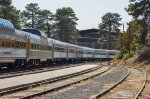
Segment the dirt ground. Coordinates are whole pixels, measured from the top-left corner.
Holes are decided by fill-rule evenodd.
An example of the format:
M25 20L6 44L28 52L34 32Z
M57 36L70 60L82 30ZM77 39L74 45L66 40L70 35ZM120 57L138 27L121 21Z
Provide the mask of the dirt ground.
M139 68L147 72L147 81L145 87L142 92L139 98L140 99L150 99L150 64L138 63L133 63L129 61L124 62L126 61L111 61L111 64L115 66L125 67L126 66L137 68Z

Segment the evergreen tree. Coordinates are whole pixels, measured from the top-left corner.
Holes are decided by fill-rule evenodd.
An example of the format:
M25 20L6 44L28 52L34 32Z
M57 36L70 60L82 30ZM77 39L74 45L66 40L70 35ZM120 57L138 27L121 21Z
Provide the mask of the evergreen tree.
M15 8L15 7L11 5L12 1L10 0L0 0L0 18L1 18L11 21L14 25L15 28L20 29L21 28L20 23L20 11Z
M75 43L71 41L72 36L77 34L77 30L76 27L77 23L76 22L78 19L75 14L72 8L68 7L66 7L68 8L64 7L60 9L57 9L55 16L55 21L56 31L59 38L59 40L67 42L70 42Z
M130 4L129 4L127 9L126 7L126 11L130 14L128 15L132 15L135 22L136 21L142 28L140 32L140 43L143 45L145 45L146 37L149 32L150 34L150 0L130 0Z
M37 28L45 32L46 34L47 32L48 37L50 37L53 31L53 27L54 23L53 18L53 14L48 10L40 10L39 13L38 19L39 19L36 26Z
M37 28L35 27L37 23L38 25L38 22L39 18L38 20L39 15L40 7L39 8L37 3L29 3L31 4L27 4L25 8L26 8L22 13L21 17L22 15L22 21L23 27L28 28Z
M102 18L102 23L99 24L99 29L101 34L102 33L105 37L107 32L108 33L108 37L106 37L108 40L108 44L107 48L110 49L112 48L111 43L111 32L114 31L117 33L121 32L120 31L119 28L121 24L118 22L122 20L122 19L118 13L111 13L109 12L105 14Z

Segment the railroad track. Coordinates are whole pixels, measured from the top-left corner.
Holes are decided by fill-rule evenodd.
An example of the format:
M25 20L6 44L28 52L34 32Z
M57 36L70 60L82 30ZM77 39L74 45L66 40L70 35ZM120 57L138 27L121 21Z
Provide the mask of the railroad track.
M128 72L128 73L123 79L119 81L115 84L108 88L102 92L101 92L95 96L91 98L94 99L113 99L111 98L116 99L123 99L121 98L125 99L123 98L130 99L137 99L144 88L147 78L147 76L145 72L145 71L133 68L128 68L130 72Z
M102 91L107 88L106 87L106 85L108 89L108 85L111 85L109 84L114 83L125 77L125 76L128 72L127 69L123 68L113 67L111 65L111 69L108 70L108 71L94 77L87 80L88 81L83 81L79 83L75 84L72 85L54 92L48 93L38 97L35 97L35 99L67 99L65 98L70 99L88 99L92 97L101 91Z
M146 84L139 97L137 98L140 99L149 99L150 97L150 76L149 71L145 72L147 73L147 79Z
M88 76L84 74L88 74L87 73L91 74L92 70L94 73L94 71L99 69L102 68L101 66L97 66L99 67L90 68L92 69L84 70L84 71L72 74L63 76L62 77L58 77L51 79L32 83L24 85L12 87L13 88L9 88L1 90L0 89L0 94L1 98L9 98L13 99L11 98L16 97L24 99L28 99L39 95L44 94L48 92L49 92L60 89L61 88L68 86L72 84L77 83L81 81L88 79L91 77L98 75L99 74L92 75L94 76L86 77ZM44 87L44 89L46 85L51 85L52 88L48 89L47 88L39 91L35 90L37 91L34 90L37 88L39 88ZM85 79L81 79L79 76L80 79L76 80L75 79L74 77L76 77L80 75L84 75L84 78ZM68 83L64 83L64 80L70 80L70 78L73 79L72 82ZM52 87L54 83L55 84L57 83L55 82L60 83L60 82L64 84L59 84L59 86L57 85L56 87ZM102 67L105 68L105 70L100 73L102 73L109 69L108 66L106 69L106 67ZM19 95L23 95L22 96L18 96L19 92L21 94ZM24 93L27 92L27 94Z

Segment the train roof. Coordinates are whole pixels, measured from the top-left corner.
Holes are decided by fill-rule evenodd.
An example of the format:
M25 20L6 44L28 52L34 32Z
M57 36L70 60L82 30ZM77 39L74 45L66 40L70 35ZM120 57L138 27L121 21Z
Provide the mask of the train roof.
M6 28L9 28L14 29L14 26L10 21L0 18L0 26L2 26Z
M28 32L28 33L40 36L48 38L47 37L47 35L43 32L39 30L35 29L22 29L22 31Z
M107 50L109 54L110 53L119 53L121 51L115 50Z
M67 42L67 46L70 47L76 47L77 49L77 45L72 44L68 43Z
M85 50L90 51L94 51L94 49L92 48L86 47L82 47L84 51Z
M29 38L30 38L30 42L32 43L36 43L40 44L41 40L42 39L38 36L33 34L29 34L29 33L24 31L18 30L15 29L15 32L17 35L26 36Z
M47 38L50 40L55 44L53 45L64 46L66 47L67 45L67 43L59 41L60 40L54 40L56 39Z
M96 51L107 52L107 50L105 49L93 49Z

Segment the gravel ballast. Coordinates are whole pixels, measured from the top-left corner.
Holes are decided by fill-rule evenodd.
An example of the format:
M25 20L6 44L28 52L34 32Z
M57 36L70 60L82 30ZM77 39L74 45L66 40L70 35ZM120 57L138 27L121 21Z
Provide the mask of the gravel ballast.
M117 68L106 74L97 76L87 81L83 82L79 83L81 84L76 84L61 90L51 93L44 95L40 97L38 97L40 99L88 99L99 93L103 91L109 87L113 85L117 82L121 80L121 79L125 77L125 76L128 72L128 70L124 68L123 69L119 69ZM36 99L38 98L36 96Z

